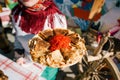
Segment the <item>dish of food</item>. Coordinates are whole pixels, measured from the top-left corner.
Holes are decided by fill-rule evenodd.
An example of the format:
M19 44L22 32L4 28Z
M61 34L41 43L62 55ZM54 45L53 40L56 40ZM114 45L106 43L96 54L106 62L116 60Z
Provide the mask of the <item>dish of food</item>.
M30 40L29 39L29 43L30 53L33 61L44 65L56 68L61 68L65 67L70 66L77 63L77 62L81 61L81 60L83 56L84 54L85 56L86 50L84 38L83 40L78 33L76 33L73 31L66 29L49 29L51 30L47 30L41 31L37 34Z

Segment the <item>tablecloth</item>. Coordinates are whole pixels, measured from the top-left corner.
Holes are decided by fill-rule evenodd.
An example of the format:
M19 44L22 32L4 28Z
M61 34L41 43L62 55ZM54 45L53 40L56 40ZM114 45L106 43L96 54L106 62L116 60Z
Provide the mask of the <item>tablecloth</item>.
M33 63L28 69L27 65L26 67L23 67L19 65L13 61L6 57L1 54L0 55L0 71L1 69L4 73L6 75L10 78L7 79L12 80L47 80L41 76L40 77L40 73L42 73L42 68L40 67L41 66L36 63Z

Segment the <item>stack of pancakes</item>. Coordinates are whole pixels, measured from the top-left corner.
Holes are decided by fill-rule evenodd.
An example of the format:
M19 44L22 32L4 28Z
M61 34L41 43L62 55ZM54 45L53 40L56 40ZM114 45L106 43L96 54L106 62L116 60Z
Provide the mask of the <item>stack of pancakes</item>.
M73 31L66 29L49 29L51 30L47 30L41 31L36 35L29 41L30 55L31 53L32 59L33 61L44 65L56 68L60 68L69 66L74 64L80 61L81 61L81 60L83 56L86 52L87 51L85 46L85 42L84 39L82 39L78 33L76 33ZM51 40L51 38L57 35L58 35L61 34L70 38L71 41L69 45L71 47L68 49L62 48L58 50L59 49L52 51L50 49L50 47L51 45L49 41Z

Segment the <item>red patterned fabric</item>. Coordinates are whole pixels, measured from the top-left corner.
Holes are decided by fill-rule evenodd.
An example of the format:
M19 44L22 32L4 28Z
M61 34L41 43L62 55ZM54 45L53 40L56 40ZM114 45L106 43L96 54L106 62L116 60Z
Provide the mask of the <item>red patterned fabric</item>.
M28 8L28 9L24 6L18 5L13 9L12 14L15 10L16 12L14 16L16 22L18 19L19 14L22 10L21 18L19 26L20 26L22 30L28 33L31 33L36 34L41 30L43 30L44 23L48 15L50 15L56 13L56 12L62 14L56 6L52 0L46 0L43 2L39 2L34 6L32 8ZM42 9L40 9L41 7L37 5L41 5L42 5ZM37 10L34 9L36 9L36 5L37 6ZM51 21L52 19L54 17L51 17ZM43 9L44 6L45 9Z

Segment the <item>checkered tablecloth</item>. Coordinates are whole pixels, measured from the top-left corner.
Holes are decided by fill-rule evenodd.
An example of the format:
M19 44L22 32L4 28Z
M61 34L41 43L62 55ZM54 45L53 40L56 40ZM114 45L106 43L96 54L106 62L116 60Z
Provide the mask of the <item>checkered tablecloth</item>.
M39 65L35 63L34 63L28 67L26 66L27 67L23 67L14 62L8 58L0 54L0 70L2 70L6 76L7 75L9 78L9 80L44 80L46 79L40 76L40 75L42 72L43 67L40 66L42 65Z

